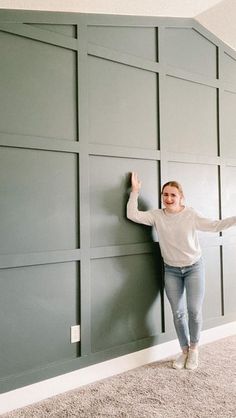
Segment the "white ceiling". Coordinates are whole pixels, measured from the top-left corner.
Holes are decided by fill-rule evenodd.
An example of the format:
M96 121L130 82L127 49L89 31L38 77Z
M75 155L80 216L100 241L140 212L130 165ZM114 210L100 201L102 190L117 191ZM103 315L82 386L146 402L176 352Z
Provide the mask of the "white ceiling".
M0 0L0 9L15 9L34 10L57 11L89 13L97 13L131 15L158 16L181 17L189 17L194 18L223 41L236 50L236 0Z
M91 13L126 14L145 15L164 16L193 17L223 1L221 0L0 0L0 8L28 9L35 10L67 11L76 12Z
M236 51L236 0L224 0L219 2L216 6L209 9L194 17L198 21L210 31L216 35L220 39Z

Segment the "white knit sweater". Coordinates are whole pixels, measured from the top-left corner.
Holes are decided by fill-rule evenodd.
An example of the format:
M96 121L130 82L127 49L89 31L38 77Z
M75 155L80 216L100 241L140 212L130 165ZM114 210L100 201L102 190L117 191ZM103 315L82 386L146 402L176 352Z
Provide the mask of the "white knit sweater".
M201 256L201 251L197 231L218 232L228 228L234 225L236 226L236 216L226 218L222 220L213 220L203 217L191 207L185 207L181 212L175 213L169 213L161 209L142 211L138 211L138 193L134 192L131 192L127 207L127 217L134 222L156 227L158 235L160 248L164 262L171 266L182 267L194 264Z

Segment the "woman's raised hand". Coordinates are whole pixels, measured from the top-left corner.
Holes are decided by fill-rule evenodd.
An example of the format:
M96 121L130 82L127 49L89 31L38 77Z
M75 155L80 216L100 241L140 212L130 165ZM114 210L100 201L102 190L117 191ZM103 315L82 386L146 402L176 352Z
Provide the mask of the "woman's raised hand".
M131 183L132 191L135 192L139 192L141 188L141 181L139 181L137 173L133 172L132 171L131 178Z

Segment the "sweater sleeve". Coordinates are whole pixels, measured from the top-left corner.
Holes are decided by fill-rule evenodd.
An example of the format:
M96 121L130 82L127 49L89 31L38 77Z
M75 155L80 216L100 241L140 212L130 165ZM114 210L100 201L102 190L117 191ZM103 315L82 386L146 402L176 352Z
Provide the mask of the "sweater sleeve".
M207 218L203 217L199 212L194 211L195 219L195 223L196 229L200 231L211 232L219 232L229 228L233 226L236 226L236 216L228 217L224 219L220 220L214 220Z
M131 192L130 195L127 205L127 218L133 221L134 222L150 226L152 226L154 223L153 211L150 210L146 211L142 211L138 210L138 193L136 192Z

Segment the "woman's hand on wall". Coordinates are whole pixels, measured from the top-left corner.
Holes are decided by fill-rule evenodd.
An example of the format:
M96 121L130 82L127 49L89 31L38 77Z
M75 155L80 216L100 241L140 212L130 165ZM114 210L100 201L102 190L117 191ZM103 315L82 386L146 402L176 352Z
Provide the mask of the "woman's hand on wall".
M138 177L137 173L133 172L132 171L131 178L131 187L133 192L137 192L138 193L140 191L141 187L141 182L138 178Z

